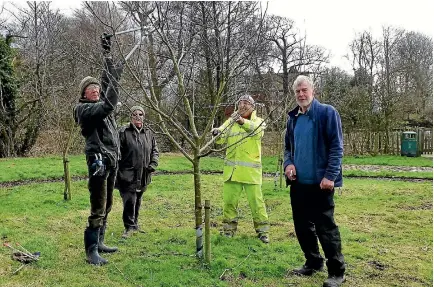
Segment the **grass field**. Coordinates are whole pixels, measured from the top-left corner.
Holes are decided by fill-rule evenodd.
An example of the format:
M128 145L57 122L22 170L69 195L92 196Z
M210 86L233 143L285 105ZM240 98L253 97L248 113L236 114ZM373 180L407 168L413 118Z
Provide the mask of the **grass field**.
M288 189L274 189L273 179L264 179L263 189L271 224L271 243L265 246L255 236L245 195L241 200L239 230L235 238L229 239L220 236L221 220L221 190L222 184L220 175L203 175L203 199L211 199L212 240L212 260L210 268L206 268L194 256L195 246L193 205L194 199L192 175L161 175L154 177L152 184L144 196L143 208L140 217L140 223L146 234L136 234L126 241L119 240L123 229L121 217L122 207L119 193L115 191L115 203L109 218L109 225L106 240L109 245L118 245L120 252L105 256L111 263L101 267L93 267L85 263L83 243L83 232L89 212L87 182L82 180L73 183L72 201L63 201L63 183L33 184L0 189L0 233L3 241L18 242L32 252L41 251L40 261L26 266L15 275L10 274L20 267L20 263L12 260L10 250L4 247L0 250L0 286L302 286L320 286L327 275L324 271L309 278L302 278L291 275L288 271L303 264L303 257L294 234ZM433 243L432 182L403 182L363 179L346 179L341 195L336 195L336 219L342 235L343 249L347 264L347 283L343 286L432 286L432 249ZM223 280L219 279L224 272Z
M350 156L344 157L343 164L369 165L378 165L399 166L432 167L433 161L432 157L408 157L404 156L384 155L380 155L378 156L356 156L358 157Z
M0 159L0 170L8 171L0 173L0 182L33 179L60 178L63 176L63 163L61 157L46 157L42 158L30 158ZM432 159L426 158L417 158L394 156L379 156L375 157L344 157L343 164L360 164L400 166L433 167ZM180 154L170 154L164 153L160 157L159 171L169 171L171 172L192 170L192 164ZM432 172L409 172L373 171L364 171L359 174L366 176L386 176L409 177L432 178ZM87 175L85 160L83 155L70 156L70 170L71 176L83 176ZM216 157L206 157L201 160L201 168L205 171L222 171L223 167L223 159ZM263 157L263 171L267 173L276 173L277 169L277 157ZM358 172L344 169L344 175L351 176L356 176Z

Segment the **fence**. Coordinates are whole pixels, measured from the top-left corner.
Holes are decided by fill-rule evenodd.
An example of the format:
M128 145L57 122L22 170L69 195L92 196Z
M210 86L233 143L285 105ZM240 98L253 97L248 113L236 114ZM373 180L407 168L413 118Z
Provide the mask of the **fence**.
M403 129L401 130L394 130L386 132L375 132L363 130L351 131L344 131L344 153L347 155L375 154L388 154L401 155L401 136L402 132L410 129ZM275 131L266 131L262 143L262 155L278 155L282 152L283 138L283 133ZM419 150L421 154L433 154L433 134L431 129L418 128L413 130L417 133L417 138L419 146Z
M344 152L351 155L358 154L390 154L401 155L401 136L402 132L410 129L374 132L364 130L352 131L344 131ZM417 134L417 139L419 146L419 152L422 154L433 154L433 143L432 130L430 129L419 128L414 130Z
M359 130L357 131L344 131L344 151L346 155L375 154L393 154L400 155L401 149L401 135L404 129L385 132L375 132ZM35 156L50 154L61 154L63 149L64 139L67 135L65 132L52 131L43 134L39 137L36 144L32 149L30 155ZM283 131L266 131L262 141L262 154L268 156L278 155L283 153ZM433 154L433 142L432 129L414 129L418 134L419 151L423 154ZM158 145L160 152L179 152L164 135L156 135ZM77 134L72 143L70 150L70 154L81 153L84 145L84 141L77 128ZM181 142L182 147L188 148L188 145Z

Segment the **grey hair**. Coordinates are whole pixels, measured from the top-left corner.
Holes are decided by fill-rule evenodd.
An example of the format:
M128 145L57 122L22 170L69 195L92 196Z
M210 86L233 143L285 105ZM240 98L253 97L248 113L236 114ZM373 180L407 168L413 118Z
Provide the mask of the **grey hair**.
M296 89L300 84L305 83L309 85L312 89L312 90L314 89L314 85L313 81L309 76L303 75L299 75L295 80L292 86L293 91L295 92Z

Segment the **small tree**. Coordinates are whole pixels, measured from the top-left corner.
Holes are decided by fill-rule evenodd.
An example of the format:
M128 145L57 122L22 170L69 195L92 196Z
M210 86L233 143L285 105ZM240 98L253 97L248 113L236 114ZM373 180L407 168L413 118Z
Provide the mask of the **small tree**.
M209 133L212 128L221 103L233 100L246 91L246 87L241 85L241 80L253 62L253 57L260 29L262 25L258 2L145 2L131 3L122 3L123 9L133 16L138 26L145 27L142 37L144 44L138 54L126 62L126 70L133 78L135 82L123 86L124 91L127 95L125 101L139 103L152 111L155 116L155 131L164 134L171 142L193 165L194 187L194 204L197 256L202 257L202 197L200 159L217 150L212 149L214 140ZM114 26L108 21L104 24L115 30Z

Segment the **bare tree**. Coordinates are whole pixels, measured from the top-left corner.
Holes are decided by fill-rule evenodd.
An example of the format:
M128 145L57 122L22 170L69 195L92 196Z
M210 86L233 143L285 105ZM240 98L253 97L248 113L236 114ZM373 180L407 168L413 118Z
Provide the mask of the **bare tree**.
M381 121L381 128L385 133L385 139L383 147L385 154L389 152L390 135L389 134L390 130L395 124L399 114L399 104L403 98L403 94L400 88L399 76L398 71L396 66L397 48L398 43L404 31L400 29L393 29L390 27L383 27L382 57L380 62L381 68L378 74L377 91L376 90L377 97L380 103Z
M283 95L278 95L286 100L283 109L279 109L279 116L285 115L288 110L294 103L290 87L290 83L294 80L296 76L302 73L311 75L315 80L325 63L327 63L329 57L325 50L321 47L307 44L306 35L302 35L297 28L294 21L290 19L274 15L267 17L266 26L266 32L264 38L272 44L268 55L276 65L280 68L278 74L281 79L281 84ZM285 119L279 121L284 125Z
M354 76L353 85L359 87L365 88L371 97L371 111L374 111L375 101L373 90L374 90L374 81L375 75L379 61L381 49L381 43L373 38L373 36L371 32L366 31L356 36L350 45L351 53L352 53L349 57L352 62Z
M404 116L406 111L409 122L409 115L422 114L423 108L416 109L423 106L425 101L429 107L432 107L432 97L427 95L432 93L432 39L422 35L389 26L383 28L383 36L379 39L374 39L371 33L366 31L358 35L350 45L352 53L349 57L353 62L354 77L351 84L360 94L355 96L363 100L369 94L369 105L363 105L367 110L366 115L369 120L364 125L358 127L364 129L366 145L369 151L371 137L369 135L371 131L377 132L381 131L383 135L382 140L381 152L390 153L390 134L394 128L405 125Z
M156 121L151 127L158 133L164 134L171 142L193 165L196 238L197 255L202 256L202 196L200 159L217 150L212 149L214 140L208 133L215 124L214 120L219 109L219 104L225 101L233 101L238 94L247 88L240 83L252 61L251 56L260 37L253 37L262 26L257 2L162 2L140 3L123 2L121 5L129 15L133 16L136 24L143 28L144 44L135 57L126 62L126 69L134 79L134 83L124 87L125 97L127 101L141 104L154 112Z
M14 38L14 45L20 52L20 64L16 66L21 85L16 110L16 121L11 128L14 141L14 153L18 155L26 155L35 143L40 132L47 120L51 118L52 113L48 112L56 107L55 97L56 93L55 88L56 79L53 72L55 66L59 55L56 49L56 37L59 32L58 25L62 20L61 15L52 11L49 2L28 2L26 8L18 8L14 11L8 11L14 19L11 25L10 36Z
M399 75L399 80L403 87L401 87L404 94L404 98L401 102L401 108L406 114L406 119L410 122L415 115L420 115L421 125L426 124L427 121L432 123L432 105L433 83L433 43L431 38L420 33L408 31L400 37L397 48L397 54L396 65Z

